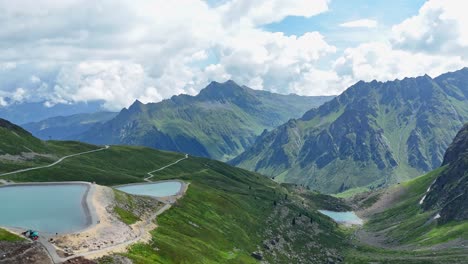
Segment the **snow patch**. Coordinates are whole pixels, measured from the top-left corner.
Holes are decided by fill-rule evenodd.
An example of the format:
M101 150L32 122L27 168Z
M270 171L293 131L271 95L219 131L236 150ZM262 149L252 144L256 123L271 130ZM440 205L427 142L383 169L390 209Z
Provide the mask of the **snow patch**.
M423 204L425 197L426 199L426 196L425 194L419 202L420 205L422 205L422 202Z
M434 219L439 219L441 217L439 213L432 219L436 220Z

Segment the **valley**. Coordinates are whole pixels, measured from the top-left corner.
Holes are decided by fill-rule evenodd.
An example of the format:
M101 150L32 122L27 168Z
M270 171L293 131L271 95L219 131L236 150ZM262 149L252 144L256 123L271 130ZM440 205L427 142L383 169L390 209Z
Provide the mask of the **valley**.
M94 148L82 155L73 155L68 147L78 143L52 141L48 142L35 141L30 134L11 124L6 123L5 127L22 137L23 142L32 142L46 151L60 145L62 152L73 156L62 160L54 166L44 166L40 169L23 171L2 176L6 183L15 182L38 182L86 180L109 186L136 182L178 180L189 184L185 194L176 200L159 198L159 202L148 203L148 198L124 194L104 186L96 185L98 197L95 205L101 208L99 218L105 228L107 221L118 224L119 228L112 231L104 228L103 234L120 233L124 230L136 230L136 236L109 236L104 240L90 240L92 230L83 232L76 236L58 238L55 243L74 255L67 258L80 256L93 259L98 263L118 263L123 260L135 263L176 263L190 261L197 263L208 262L255 263L260 259L267 263L295 262L300 263L324 263L328 262L360 263L384 260L388 263L398 263L403 259L409 263L461 263L467 256L466 242L467 228L465 222L444 224L435 219L428 226L421 223L433 218L436 211L422 211L419 201L425 195L428 188L447 166L415 179L392 187L360 194L345 200L318 193L300 185L290 184L279 184L264 176L227 165L221 162L176 153L159 151L142 147L116 146L104 147L85 145L80 148ZM340 212L353 210L364 219L364 226L346 226L337 224L317 210L326 210ZM95 246L110 239L120 244L109 251ZM11 144L8 152L24 154L14 148L25 149L22 145ZM12 235L3 233L0 240L17 239ZM108 207L113 207L115 213L108 214ZM34 245L23 243L17 245L30 247ZM461 155L448 152L448 157ZM172 204L171 208L162 205L168 202ZM138 223L148 223L138 228ZM129 159L133 160L138 163L128 163ZM459 138L456 142L466 142ZM35 163L34 159L25 162ZM158 215L153 222L153 215Z
M343 0L191 0L175 1L153 0L61 0L0 0L0 219L0 264L468 264L468 15L468 1L442 0L347 1Z
M436 168L442 163L444 152L457 132L468 118L468 82L468 67L458 71L444 74L433 79L427 76L384 82L359 82L349 88L339 96L317 108L309 111L298 119L292 119L275 129L262 134L250 148L228 163L261 173L278 181L306 185L313 189L328 193L338 193L357 188L374 189L387 186L411 179Z

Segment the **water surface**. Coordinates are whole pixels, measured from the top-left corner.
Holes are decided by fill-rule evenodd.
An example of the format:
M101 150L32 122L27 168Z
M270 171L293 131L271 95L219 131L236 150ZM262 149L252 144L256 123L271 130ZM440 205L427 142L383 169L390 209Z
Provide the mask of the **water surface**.
M362 225L363 223L362 219L359 218L355 213L351 211L345 212L337 212L325 210L317 210L321 213L328 216L338 223L348 224L355 225Z
M84 196L87 190L88 186L80 184L67 184L65 185L17 185L0 187L0 225L8 227L18 227L26 229L32 229L49 233L63 233L74 232L83 229L89 224L88 211L83 205Z
M176 195L180 190L182 186L180 182L176 181L169 181L165 182L156 183L140 184L128 185L117 187L115 188L130 194L139 195L144 195L158 197L162 197Z

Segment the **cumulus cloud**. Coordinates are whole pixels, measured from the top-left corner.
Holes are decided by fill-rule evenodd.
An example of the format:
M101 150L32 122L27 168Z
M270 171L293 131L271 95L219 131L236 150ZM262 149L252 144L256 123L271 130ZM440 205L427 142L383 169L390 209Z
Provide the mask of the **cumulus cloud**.
M462 58L458 56L449 57L442 55L430 55L422 53L412 53L407 51L395 49L388 43L374 42L359 45L358 47L346 49L343 55L334 63L334 69L341 78L355 81L358 80L370 81L375 79L382 81L418 76L428 74L434 77L439 75L445 72L459 69L466 65Z
M310 32L298 37L296 36L286 36L282 33L269 33L256 30L239 32L239 35L235 35L229 45L223 47L220 62L233 77L235 81L246 84L258 89L268 88L270 90L278 92L288 93L290 84L304 72L314 68L317 61L322 57L327 54L336 52L336 48L328 44L320 33L316 32ZM255 38L256 42L248 41Z
M432 0L426 2L420 9L417 15L407 19L401 23L392 27L392 44L397 48L413 51L424 52L431 54L436 53L451 55L459 55L468 58L468 17L465 12L468 6L461 1L455 0Z
M53 89L55 97L50 100L54 102L64 102L73 101L77 102L84 101L101 100L105 101L104 107L114 110L118 110L123 105L129 105L136 99L143 101L157 101L162 99L162 96L150 85L151 81L140 64L136 64L124 63L116 61L100 61L82 62L76 65L62 68L57 77L56 84ZM114 104L119 101L121 105Z
M278 76L292 79L326 54L334 52L335 48L327 43L319 32L310 32L298 37L264 31L260 26L269 23L279 21L290 15L308 17L327 11L329 0L298 1L258 1L230 0L216 7L210 7L206 2L198 0L183 0L175 2L159 0L120 1L102 0L98 1L72 0L57 1L47 0L28 1L20 0L13 2L0 0L2 26L0 30L0 61L9 61L13 63L0 65L0 71L5 68L5 73L0 72L0 89L8 93L8 97L13 98L18 87L34 93L36 100L46 100L49 104L69 102L104 100L106 109L116 109L127 106L134 100L156 101L181 93L195 94L212 80L224 81L228 78L263 89L280 90L287 92L288 82ZM16 63L20 63L20 68L15 70Z
M255 25L262 25L280 21L288 16L295 16L310 17L324 12L328 10L328 4L331 0L311 0L307 1L299 0L258 0L254 1L248 0L236 0L234 1L229 1L217 9L220 10L225 22L231 23L235 21L242 23L247 23Z
M418 14L403 21L393 26L390 33L391 37L387 42L371 42L363 43L355 47L345 49L343 53L334 63L333 69L337 74L345 87L349 84L361 80L370 81L375 79L382 81L418 76L426 74L435 77L448 71L453 71L468 66L468 19L460 2L456 0L428 0L419 10Z
M354 28L375 28L378 26L378 22L376 20L370 19L358 19L360 20L356 20L350 21L340 24L341 27Z
M223 81L230 79L253 88L285 93L295 93L307 95L337 94L357 80L386 80L428 73L434 75L466 65L468 40L466 28L468 21L455 1L430 0L420 9L418 14L391 28L391 39L385 42L370 42L340 50L326 40L322 32L307 32L298 36L264 30L263 25L280 21L289 16L309 17L328 11L329 0L300 1L264 0L255 1L239 0L228 0L216 6L211 6L200 0L165 1L161 0L101 0L97 1L75 0L22 0L12 1L0 0L0 99L1 106L11 101L45 101L49 104L103 100L106 108L114 110L127 106L137 99L145 102L158 101L180 93L195 94L211 81ZM370 19L343 22L342 27L376 27L378 22Z

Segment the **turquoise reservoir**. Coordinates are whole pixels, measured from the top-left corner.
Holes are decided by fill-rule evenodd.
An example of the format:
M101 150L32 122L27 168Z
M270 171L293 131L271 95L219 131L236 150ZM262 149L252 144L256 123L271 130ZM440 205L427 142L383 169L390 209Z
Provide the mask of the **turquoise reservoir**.
M362 225L363 223L362 219L359 218L355 213L351 211L347 212L337 212L325 210L317 210L321 213L328 216L338 223L348 224L355 225Z
M78 231L85 228L90 224L89 213L85 200L85 196L89 187L83 184L52 184L50 185L20 185L4 186L0 187L0 226L11 227L17 227L27 229L32 229L48 233L66 233Z
M140 184L136 184L121 186L115 188L117 189L130 194L139 195L151 196L156 197L162 197L176 195L180 190L182 186L180 182L176 181L169 181L167 182L154 183Z

